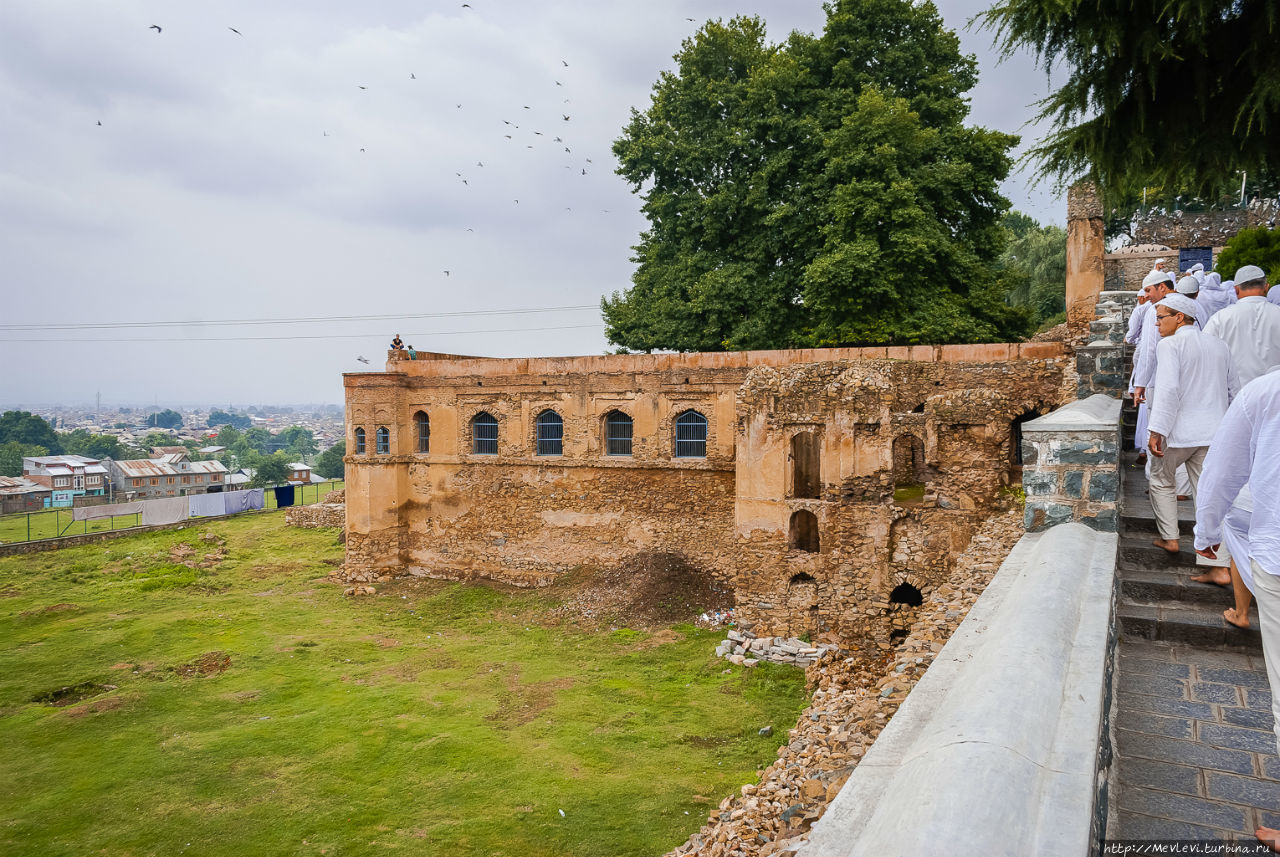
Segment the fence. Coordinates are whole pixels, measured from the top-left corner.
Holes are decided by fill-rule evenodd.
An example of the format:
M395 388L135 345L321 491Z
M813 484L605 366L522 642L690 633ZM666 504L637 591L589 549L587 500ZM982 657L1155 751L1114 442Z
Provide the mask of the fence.
M67 536L127 529L140 525L139 513L82 521L74 521L71 508L54 508L35 512L22 513L0 517L0 544L7 544L43 540ZM294 505L308 505L320 502L327 493L344 488L343 480L333 480L328 482L296 485ZM273 490L269 487L265 492L265 510L277 508ZM191 520L213 520L198 518Z

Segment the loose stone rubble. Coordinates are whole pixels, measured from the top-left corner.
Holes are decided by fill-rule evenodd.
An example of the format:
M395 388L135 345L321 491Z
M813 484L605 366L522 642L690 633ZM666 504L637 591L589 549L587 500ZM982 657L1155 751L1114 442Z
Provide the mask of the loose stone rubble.
M716 656L726 658L737 665L754 666L761 660L806 667L813 663L828 651L838 651L841 647L832 643L821 643L813 645L794 637L788 638L777 636L759 638L748 630L729 630L726 640L716 647Z
M950 579L938 585L921 607L907 637L895 649L883 640L850 641L847 653L824 652L805 672L814 697L789 734L790 742L778 749L778 759L763 772L758 782L742 786L739 793L726 797L709 816L706 825L667 857L761 857L794 854L863 756L990 581L1011 548L1023 534L1021 509L1012 509L987 519L954 565Z
M286 509L285 518L286 525L304 528L323 528L327 527L344 528L346 522L345 505L340 503L326 503L290 507Z

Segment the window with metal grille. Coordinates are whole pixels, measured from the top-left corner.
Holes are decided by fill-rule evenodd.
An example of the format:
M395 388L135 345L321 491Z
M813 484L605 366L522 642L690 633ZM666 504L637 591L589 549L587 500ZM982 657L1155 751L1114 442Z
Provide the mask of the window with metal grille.
M563 421L560 415L551 410L545 410L537 416L536 427L536 454L541 456L546 455L558 456L563 454Z
M473 454L498 455L498 420L487 412L479 412L471 420L473 440L472 450Z
M364 428L356 428L354 433L355 437L355 454L364 454L366 450L366 436Z
M700 412L689 410L680 414L676 420L675 456L679 458L690 457L706 457L707 419Z
M606 455L615 456L632 456L633 422L630 416L615 410L608 413L605 419L605 439Z
M420 411L415 414L415 420L417 432L417 451L420 453L428 453L430 444L430 428L428 415L424 412Z
M385 427L379 427L376 432L376 454L390 454L389 434L389 430Z

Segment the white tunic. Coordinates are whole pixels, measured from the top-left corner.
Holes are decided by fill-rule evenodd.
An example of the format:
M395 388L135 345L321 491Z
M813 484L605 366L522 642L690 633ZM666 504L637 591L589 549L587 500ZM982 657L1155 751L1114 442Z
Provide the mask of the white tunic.
M1267 293L1266 297L1268 301L1274 304L1280 305L1280 289L1272 287Z
M1223 309L1236 303L1236 297L1233 286L1224 285L1216 274L1208 277L1198 295L1196 300L1201 309L1201 316L1206 324L1215 314Z
M1215 314L1205 328L1205 332L1217 337L1227 344L1242 386L1263 374L1273 366L1280 365L1280 306L1271 305L1261 295L1244 298Z
M1156 312L1150 311L1144 315L1134 356L1133 386L1147 388L1154 387L1157 364L1156 347L1161 339L1156 322Z
M1149 432L1164 435L1168 447L1189 447L1208 446L1238 387L1230 353L1222 342L1197 330L1193 325L1186 325L1161 340L1158 346L1158 368L1155 386L1158 392L1152 404L1149 419Z
M1143 320L1146 314L1150 309L1152 305L1149 301L1135 307L1130 317L1125 341L1131 344L1136 344L1139 340L1141 332Z
M1252 492L1253 510L1249 528L1249 555L1269 574L1280 574L1280 371L1274 369L1243 388L1230 407L1214 437L1205 461L1196 500L1195 548L1200 550L1222 542L1223 522L1242 487L1248 482Z

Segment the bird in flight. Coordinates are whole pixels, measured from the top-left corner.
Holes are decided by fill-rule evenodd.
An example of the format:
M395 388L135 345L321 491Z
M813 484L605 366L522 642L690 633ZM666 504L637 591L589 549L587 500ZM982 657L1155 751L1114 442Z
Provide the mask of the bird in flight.
M228 26L229 30L237 35L242 36L243 34L238 30L233 27Z
M571 116L562 114L562 116L563 120L567 122L570 121L570 117Z
M99 119L97 122L97 126L101 127L102 125L102 123Z
M366 149L362 147L359 151L363 153L367 150Z
M162 32L162 28L161 26L152 24L154 25L150 25L149 29L155 29L158 34Z
M563 143L563 142L562 138L558 137L553 138L553 141L559 143Z
M562 83L558 80L554 82L556 86L562 86Z
M443 272L447 278L448 277L450 276L450 271L448 270L444 270Z
M360 362L365 364L369 364L370 362L368 359L362 356L358 356L356 359Z
M478 161L477 164L478 167L482 167L484 166L482 162Z
M363 90L367 90L368 87L363 85L357 85L359 89Z
M416 76L415 74L411 72L410 77L410 79L416 80Z
M562 64L564 67L568 67L568 63L562 59Z

